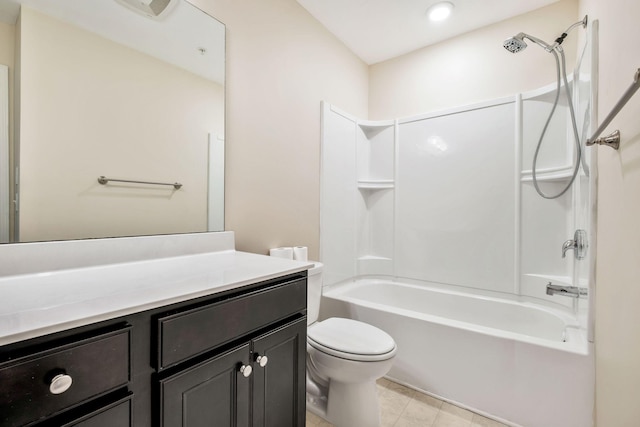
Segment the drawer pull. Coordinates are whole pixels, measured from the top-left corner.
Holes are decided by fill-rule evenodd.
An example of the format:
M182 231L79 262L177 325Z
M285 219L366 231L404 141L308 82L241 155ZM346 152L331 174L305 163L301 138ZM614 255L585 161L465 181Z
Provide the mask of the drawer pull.
M249 377L251 375L252 371L252 367L249 365L243 365L239 368L239 372L245 377Z
M255 360L259 365L260 367L264 367L267 365L268 361L268 357L266 356L257 356Z
M53 378L49 387L50 392L55 395L65 393L71 386L73 381L71 376L64 374L58 374Z

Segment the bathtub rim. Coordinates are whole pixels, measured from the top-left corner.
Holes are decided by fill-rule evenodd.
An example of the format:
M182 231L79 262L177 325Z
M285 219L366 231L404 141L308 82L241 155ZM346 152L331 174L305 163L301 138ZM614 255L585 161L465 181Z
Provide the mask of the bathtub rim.
M359 276L323 287L322 297L359 305L372 309L415 318L444 326L466 330L488 336L539 346L586 356L590 354L586 331L581 325L579 317L568 312L564 306L551 307L547 304L540 304L535 298L506 295L499 297L495 295L488 295L484 292L465 292L457 286L427 282L409 283L408 279L385 276ZM390 283L394 285L435 292L476 298L495 302L518 305L545 312L558 318L565 323L564 330L567 341L554 341L546 339L448 318L431 314L421 313L416 311L373 302L346 295L347 289L355 286L359 288L371 284Z
M355 276L329 284L323 282L323 291L343 287L350 283L371 282L390 282L405 285L411 285L419 287L426 287L432 290L438 290L450 293L457 293L466 296L470 296L507 301L524 304L530 304L539 308L549 309L552 313L567 316L572 319L579 319L581 327L586 323L581 322L587 313L573 307L564 300L553 301L548 299L542 299L529 295L519 295L511 293L501 292L455 284L442 283L425 280L389 275L373 275L369 274ZM546 278L552 276L525 274L528 276L542 277Z

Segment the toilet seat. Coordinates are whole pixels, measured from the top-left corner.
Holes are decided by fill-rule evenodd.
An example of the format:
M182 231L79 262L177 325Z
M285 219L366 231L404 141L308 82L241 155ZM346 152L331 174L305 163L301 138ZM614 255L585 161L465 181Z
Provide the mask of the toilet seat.
M315 323L308 328L308 344L320 351L333 356L354 361L379 361L389 359L395 355L396 349L395 340L385 332L369 324L350 319L340 318L332 318Z

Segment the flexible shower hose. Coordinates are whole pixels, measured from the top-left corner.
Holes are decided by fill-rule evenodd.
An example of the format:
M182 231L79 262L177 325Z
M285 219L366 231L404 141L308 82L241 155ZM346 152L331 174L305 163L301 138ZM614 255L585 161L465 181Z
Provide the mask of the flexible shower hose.
M555 99L553 106L542 130L534 155L532 169L532 180L537 193L542 197L546 199L556 199L566 193L572 185L578 173L582 158L582 151L578 134L571 94L566 75L566 66L564 53L561 48L551 50L555 58L557 75L557 83ZM555 112L559 99L562 81L564 83L565 91L568 103L576 148L576 161L570 181L560 192L554 195L548 195L542 192L538 184L536 173L536 166L539 153L545 135L551 120ZM583 162L583 169L588 176L588 169ZM556 50L560 51L561 64Z

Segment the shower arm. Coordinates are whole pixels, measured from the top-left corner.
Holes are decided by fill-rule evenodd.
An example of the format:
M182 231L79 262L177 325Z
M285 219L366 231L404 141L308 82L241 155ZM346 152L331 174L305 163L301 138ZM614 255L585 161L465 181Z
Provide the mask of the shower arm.
M584 28L586 28L588 20L588 15L585 15L583 19L579 21L576 22L569 27L555 40L553 45L550 46L551 49L558 49L570 32L575 28L581 26Z
M524 38L526 38L543 48L546 52L551 52L555 49L557 48L562 49L559 45L560 44L555 43L554 45L550 45L538 38L525 33L521 33L524 40Z
M621 98L594 133L593 136L586 141L586 146L591 146L596 144L609 146L616 150L619 150L620 138L620 132L617 130L610 134L604 137L598 138L605 129L621 110L640 87L640 67L635 73L633 82L625 92Z

